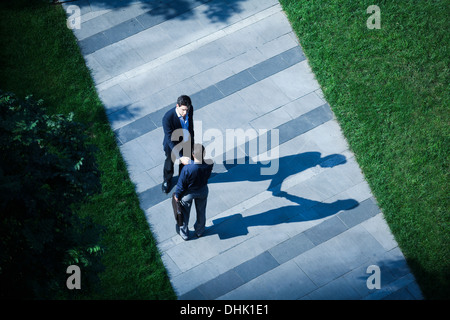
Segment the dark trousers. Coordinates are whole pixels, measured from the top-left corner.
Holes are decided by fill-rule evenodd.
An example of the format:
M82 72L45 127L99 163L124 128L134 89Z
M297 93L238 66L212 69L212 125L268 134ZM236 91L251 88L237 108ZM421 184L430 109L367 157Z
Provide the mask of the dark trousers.
M188 227L190 214L193 200L195 203L197 219L194 225L194 229L197 236L201 236L205 230L206 218L206 211L207 199L209 191L207 185L196 191L191 191L184 195L180 201L184 220L183 225L180 229L180 234L183 239L187 240L189 236L189 232Z
M174 174L174 164L171 158L171 154L170 151L168 154L166 151L166 157L164 163L163 174L163 178L165 182L170 182ZM184 165L180 162L179 165L179 169L178 174L180 174L182 169Z

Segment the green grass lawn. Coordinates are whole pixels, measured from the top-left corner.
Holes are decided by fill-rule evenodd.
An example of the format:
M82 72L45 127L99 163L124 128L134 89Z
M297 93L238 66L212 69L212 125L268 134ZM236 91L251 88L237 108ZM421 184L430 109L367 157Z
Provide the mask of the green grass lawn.
M326 98L333 110L397 241L403 252L426 298L431 299L450 299L450 272L449 160L450 146L449 133L449 22L450 2L446 0L426 1L409 1L317 0L313 1L281 0L282 5L295 31ZM378 5L381 11L381 28L369 30L365 23L370 16L365 9L374 4Z
M0 89L16 93L20 98L32 93L36 99L43 99L49 113L60 113L67 114L73 110L76 120L86 124L92 141L99 149L96 157L101 172L102 192L83 205L79 215L91 215L97 223L106 227L101 244L106 248L102 261L106 270L100 275L101 283L101 290L95 294L85 295L81 289L80 299L176 299L144 214L140 208L134 186L130 180L124 163L88 70L81 55L73 34L66 26L66 14L60 6L49 5L49 1L21 1L0 2L0 38L2 42L0 57L1 78Z

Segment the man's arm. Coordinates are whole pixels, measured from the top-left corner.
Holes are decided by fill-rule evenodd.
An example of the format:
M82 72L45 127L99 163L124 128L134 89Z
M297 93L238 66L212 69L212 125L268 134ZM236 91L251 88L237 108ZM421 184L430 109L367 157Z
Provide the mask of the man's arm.
M189 116L190 122L189 120L190 131L189 129L191 137L193 143L194 139L194 110L193 106L191 106L189 112Z
M166 115L165 115L162 120L163 131L164 131L166 141L167 141L169 146L172 151L175 146L174 140L173 142L172 140L172 134L174 130L173 126L172 126L170 117Z
M211 159L204 159L204 162L208 165L207 178L208 179L209 179L212 173L214 163L213 162Z

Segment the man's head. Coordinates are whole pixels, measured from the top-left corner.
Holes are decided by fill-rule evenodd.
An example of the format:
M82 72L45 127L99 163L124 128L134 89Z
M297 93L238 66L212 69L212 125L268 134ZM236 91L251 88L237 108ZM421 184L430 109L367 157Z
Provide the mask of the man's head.
M189 96L185 95L181 95L177 100L177 110L178 112L181 116L185 117L192 105L191 104L191 100Z
M202 162L205 153L205 149L203 145L201 144L194 144L193 151L193 153L192 153L195 160Z

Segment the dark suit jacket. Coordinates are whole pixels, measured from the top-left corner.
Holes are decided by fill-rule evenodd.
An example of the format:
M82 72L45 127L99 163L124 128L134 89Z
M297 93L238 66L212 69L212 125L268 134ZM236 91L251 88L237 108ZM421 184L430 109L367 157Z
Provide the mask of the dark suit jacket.
M183 141L183 137L181 135L176 141L172 141L172 135L176 129L182 129L180 121L176 113L175 107L173 107L165 114L162 120L162 124L164 132L164 137L163 144L164 150L166 154L170 153L175 146L179 143ZM189 119L189 129L191 146L193 146L194 140L194 136L193 113L193 107L191 106L188 113Z

